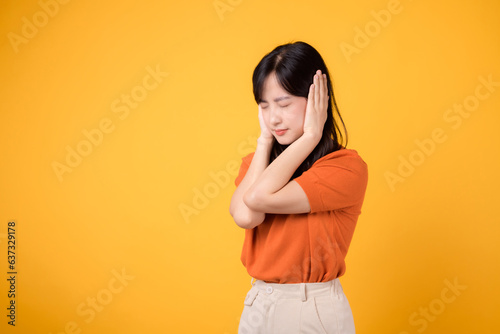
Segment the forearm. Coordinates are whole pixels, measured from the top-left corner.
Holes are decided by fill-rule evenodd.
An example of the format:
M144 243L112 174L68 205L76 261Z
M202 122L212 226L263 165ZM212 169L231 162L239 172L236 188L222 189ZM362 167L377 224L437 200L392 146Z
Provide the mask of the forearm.
M243 198L245 194L261 175L268 166L269 164L269 159L272 146L272 141L270 141L259 138L257 141L257 147L249 167L244 177L232 196L230 207L230 213L234 219L237 225L243 228L252 228L263 222L266 213L252 210L244 203Z
M264 202L267 198L281 189L288 183L296 170L314 149L319 142L318 136L307 135L303 135L290 145L259 175L246 192L243 198L245 204L255 209L259 207L258 203Z

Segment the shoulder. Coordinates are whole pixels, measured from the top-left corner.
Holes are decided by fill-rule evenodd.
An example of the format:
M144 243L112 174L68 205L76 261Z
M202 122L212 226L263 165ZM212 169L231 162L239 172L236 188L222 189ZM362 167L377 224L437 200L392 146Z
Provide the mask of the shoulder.
M310 168L316 168L326 166L343 166L347 167L356 168L367 169L367 165L366 163L355 149L342 148L326 155L317 160Z
M339 150L328 154L319 159L307 170L294 180L300 185L308 197L312 212L337 210L357 205L363 201L364 195L367 187L368 175L367 165L356 150L343 148Z
M362 187L368 183L368 168L367 164L358 153L356 150L343 148L342 149L335 151L324 156L319 159L307 170L299 177L305 180L312 180L316 183L329 184L340 182L344 183L347 185L355 183Z
M354 166L358 165L363 167L367 167L366 163L355 149L342 148L336 151L330 153L322 157L315 161L311 168L320 166L337 165L350 165ZM255 152L252 152L242 157L242 163L248 165L250 164L253 158Z

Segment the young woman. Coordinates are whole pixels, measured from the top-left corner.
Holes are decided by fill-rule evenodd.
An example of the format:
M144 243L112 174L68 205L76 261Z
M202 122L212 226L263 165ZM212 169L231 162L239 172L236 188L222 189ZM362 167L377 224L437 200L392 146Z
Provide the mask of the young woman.
M339 124L343 126L347 141L347 132L336 105L329 73L321 56L312 46L302 41L278 46L262 59L253 72L253 93L258 106L258 114L261 131L255 151L244 157L235 183L237 187L231 199L230 212L237 225L246 230L241 260L252 279L252 286L245 299L239 326L239 333L331 333L348 334L356 333L351 309L338 278L345 273L345 259L364 200L368 175L367 166L356 151L345 147Z

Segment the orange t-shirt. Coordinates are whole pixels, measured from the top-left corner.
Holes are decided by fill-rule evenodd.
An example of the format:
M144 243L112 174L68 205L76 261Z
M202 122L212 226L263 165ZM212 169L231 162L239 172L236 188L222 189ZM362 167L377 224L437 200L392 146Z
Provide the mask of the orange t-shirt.
M302 188L307 196L311 209L310 213L298 214L266 214L264 222L252 229L246 229L241 260L251 277L273 283L300 283L325 282L341 276L346 272L345 259L363 203L368 179L367 165L355 150L343 148L319 158L306 172L294 179ZM243 157L239 173L235 181L236 187L240 184L250 165L254 152Z

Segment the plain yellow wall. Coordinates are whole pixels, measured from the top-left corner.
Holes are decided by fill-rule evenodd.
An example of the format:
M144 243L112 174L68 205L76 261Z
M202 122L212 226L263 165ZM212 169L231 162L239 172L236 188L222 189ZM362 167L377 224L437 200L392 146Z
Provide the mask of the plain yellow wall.
M369 181L365 202L347 258L347 273L340 278L353 310L358 333L404 334L425 333L494 333L499 326L499 215L496 210L499 200L500 43L500 4L497 0L465 1L391 0L363 1L264 1L260 0L180 1L6 1L0 5L1 66L0 113L0 249L2 268L0 288L1 333L235 333L250 279L239 259L244 232L234 224L227 211L241 157L252 151L258 134L257 107L252 97L251 75L259 60L277 45L303 39L321 52L333 77L338 104L349 131L349 148L356 149L369 166ZM8 222L16 222L16 298L8 298L7 254ZM16 327L7 325L10 300L16 301Z

